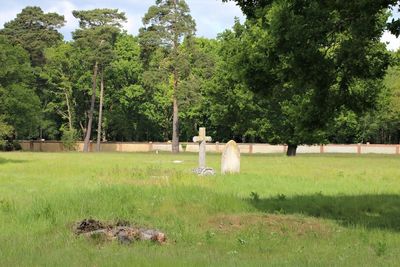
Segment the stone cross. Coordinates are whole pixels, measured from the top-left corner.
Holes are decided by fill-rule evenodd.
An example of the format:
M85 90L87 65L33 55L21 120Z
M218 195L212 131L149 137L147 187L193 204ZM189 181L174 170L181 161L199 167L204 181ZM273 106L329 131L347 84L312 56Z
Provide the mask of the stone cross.
M206 128L204 127L200 127L199 130L199 136L197 136L193 137L193 142L200 143L199 148L199 168L203 168L202 169L206 168L206 142L211 142L212 140L213 139L209 136L206 136Z

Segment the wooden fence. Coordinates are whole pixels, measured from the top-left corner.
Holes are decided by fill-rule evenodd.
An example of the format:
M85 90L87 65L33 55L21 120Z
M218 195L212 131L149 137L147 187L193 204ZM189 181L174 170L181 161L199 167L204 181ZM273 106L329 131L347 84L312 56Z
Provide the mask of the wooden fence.
M380 154L393 154L400 155L400 145L362 144L352 144L346 145L331 144L327 145L299 146L296 152L300 154L307 153L339 153L362 154L367 154L371 153ZM164 151L171 151L172 147L171 143L141 142L142 143L126 142L106 142L101 144L101 152L141 152ZM239 143L238 145L241 153L255 154L282 153L286 153L287 146L283 145L274 145L254 143ZM65 151L62 143L58 141L20 141L23 151L42 152L60 152ZM180 143L180 151L191 152L198 152L199 145L196 143ZM216 142L207 144L206 148L207 152L213 152L218 153L222 152L225 144ZM83 151L83 142L78 142L76 146L77 151ZM90 143L90 151L95 151L95 143Z

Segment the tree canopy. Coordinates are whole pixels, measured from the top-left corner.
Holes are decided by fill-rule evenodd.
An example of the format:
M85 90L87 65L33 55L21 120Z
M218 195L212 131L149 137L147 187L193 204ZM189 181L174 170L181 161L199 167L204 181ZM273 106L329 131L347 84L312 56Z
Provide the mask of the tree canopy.
M175 153L179 147L179 141L191 141L200 126L204 126L215 141L263 142L290 145L289 154L294 155L298 144L370 142L375 143L400 143L399 74L399 51L390 53L380 39L385 29L399 34L399 22L395 19L388 21L389 12L399 1L387 0L344 1L264 0L236 1L247 16L246 21L233 20L233 27L222 32L215 38L195 37L196 24L185 0L157 0L144 15L139 35L134 36L121 29L127 18L123 12L110 8L74 11L73 15L79 20L79 28L72 33L72 40L64 41L58 29L64 24L64 17L55 13L44 13L40 7L26 7L0 31L0 139L42 139L61 140L71 145L77 139L84 140L88 151L90 141L172 141Z
M20 45L29 52L31 60L33 66L40 66L44 64L45 59L43 54L45 49L62 41L63 37L57 30L65 24L64 16L54 13L44 13L40 7L34 6L28 6L21 11L14 20L11 21L4 24L4 28L0 30L0 34L7 36L7 38L11 43Z
M249 88L267 100L265 102L272 133L270 141L289 144L288 154L295 154L297 144L310 144L327 142L325 132L331 120L343 109L351 110L360 113L374 107L381 87L380 82L389 63L389 56L384 46L379 40L386 27L388 1L339 2L287 0L277 1L252 1L238 2L249 16L242 42L243 51L241 53L242 67L239 71Z

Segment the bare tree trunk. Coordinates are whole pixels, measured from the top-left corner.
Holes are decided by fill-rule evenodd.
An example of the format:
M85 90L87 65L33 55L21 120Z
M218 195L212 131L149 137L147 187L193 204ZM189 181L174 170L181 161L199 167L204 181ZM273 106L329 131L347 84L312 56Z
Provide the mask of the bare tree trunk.
M93 77L91 102L90 109L88 117L88 124L86 129L86 133L85 137L84 144L83 152L88 152L89 150L89 146L91 134L91 130L92 126L94 109L96 95L97 79L98 66L98 62L96 61L93 72Z
M297 149L297 145L290 144L288 145L287 156L290 157L296 156Z
M65 93L66 102L67 106L68 120L69 130L71 131L73 129L72 120L72 115L69 99L68 94L66 91Z
M178 56L178 37L177 30L174 25L174 36L173 51L175 59L174 69L173 76L174 81L173 84L173 124L172 145L172 153L179 153L179 111L177 95L178 91L178 73L176 61ZM177 10L177 4L176 0L174 0L175 18L175 24L177 20L176 14Z
M175 153L179 153L179 126L178 111L178 107L177 98L174 92L173 101L173 126L172 145L172 152ZM176 92L176 90L174 87L174 91Z
M81 121L79 121L79 124L82 131L84 134L86 131L86 129L83 125Z
M102 67L101 70L101 74L100 72L101 77L100 82L101 80L100 87L100 99L99 112L98 127L97 138L97 142L96 151L98 152L100 151L102 127L102 121L103 103L104 85L104 77L103 73L104 69Z

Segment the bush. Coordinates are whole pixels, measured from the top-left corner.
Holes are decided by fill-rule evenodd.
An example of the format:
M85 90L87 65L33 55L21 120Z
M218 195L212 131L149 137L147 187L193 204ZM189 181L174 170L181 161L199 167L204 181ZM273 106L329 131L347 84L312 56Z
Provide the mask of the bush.
M0 143L0 151L17 151L22 150L22 148L19 142L17 141L2 140Z
M186 143L182 143L181 146L183 151L185 152L187 147L187 144Z
M63 135L62 133L61 141L63 145L65 150L69 151L73 151L76 150L77 135L77 131L74 129L70 130L63 130Z
M12 143L14 151L18 151L22 150L22 148L21 144L17 141L13 140L15 141L12 141Z

